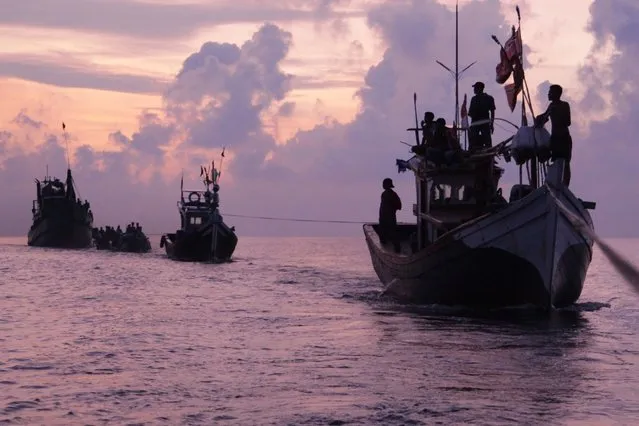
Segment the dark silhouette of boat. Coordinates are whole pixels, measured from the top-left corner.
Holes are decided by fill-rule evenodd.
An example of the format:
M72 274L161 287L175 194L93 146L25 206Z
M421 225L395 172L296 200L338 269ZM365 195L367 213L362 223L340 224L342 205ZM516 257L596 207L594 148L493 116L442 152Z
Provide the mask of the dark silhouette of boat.
M162 235L159 247L164 247L169 258L181 261L209 261L214 263L229 261L233 254L238 241L234 227L228 227L224 222L219 210L219 174L212 163L211 170L201 167L201 174L205 187L205 191L184 191L182 181L180 199L177 203L181 221L181 228L175 232Z
M46 176L42 182L36 179L37 197L32 206L33 221L28 233L28 246L67 248L87 248L92 246L92 233L93 215L88 201L82 202L76 195L71 169L67 170L66 182L62 182L57 178Z
M587 209L595 209L595 203L582 201L563 182L564 160L559 159L550 164L544 154L548 150L549 134L544 128L527 126L525 103L522 107L522 125L517 127L516 134L493 147L471 153L463 151L461 162L448 166L435 164L423 155L416 155L407 161L397 160L399 171L411 170L415 175L417 202L412 208L417 220L415 224L399 224L398 231L401 249L397 254L391 243L380 243L378 224L364 224L363 229L373 266L387 293L405 302L416 303L495 307L531 304L547 309L564 307L573 304L580 296L592 255L594 225ZM507 161L514 159L520 170L520 182L512 187L508 201L503 197L497 185L505 170L494 163L500 155ZM523 168L528 171L528 183L523 182ZM587 228L574 226L574 217Z
M149 252L152 248L149 239L138 224L129 224L124 232L120 229L119 225L116 229L107 225L106 229L99 228L93 228L93 238L95 246L99 250L107 250L120 252L141 253Z

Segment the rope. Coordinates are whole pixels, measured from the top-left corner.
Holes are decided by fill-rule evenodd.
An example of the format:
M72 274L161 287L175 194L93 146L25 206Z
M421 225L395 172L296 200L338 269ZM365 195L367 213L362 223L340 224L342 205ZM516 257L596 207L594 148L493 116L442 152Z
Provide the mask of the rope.
M255 219L268 220L284 221L299 222L327 223L355 224L360 224L369 223L372 221L357 221L335 220L320 220L312 219L290 218L269 217L263 216L256 216L233 214L225 213L224 216Z

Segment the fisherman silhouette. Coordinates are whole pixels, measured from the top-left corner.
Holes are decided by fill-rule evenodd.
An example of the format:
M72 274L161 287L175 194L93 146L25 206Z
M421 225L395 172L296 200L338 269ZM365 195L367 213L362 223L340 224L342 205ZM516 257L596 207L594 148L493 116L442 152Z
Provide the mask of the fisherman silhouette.
M468 116L471 117L471 125L468 130L469 146L469 150L471 151L483 148L488 148L492 146L492 134L494 130L494 124L495 102L493 96L484 93L484 82L476 82L473 86L475 95L471 99L470 105L468 111ZM489 121L482 124L472 124L485 120Z
M548 96L550 103L546 111L535 118L535 125L541 127L550 119L552 126L550 140L551 157L553 162L557 159L563 159L565 163L564 167L563 180L564 185L569 186L571 175L570 163L572 154L572 138L569 129L571 122L571 115L570 106L568 102L561 100L563 89L560 85L554 84L549 87Z
M402 209L401 200L397 194L393 189L394 187L392 179L388 178L385 178L382 185L384 190L381 196L381 199L379 211L379 234L381 243L392 242L395 252L399 253L401 248L397 234L397 226L396 211Z

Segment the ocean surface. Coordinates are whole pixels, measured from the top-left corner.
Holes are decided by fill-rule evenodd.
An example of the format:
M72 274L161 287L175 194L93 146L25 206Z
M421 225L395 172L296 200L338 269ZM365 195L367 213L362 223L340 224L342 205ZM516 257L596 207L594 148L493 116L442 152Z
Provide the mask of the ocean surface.
M0 424L69 425L137 424L182 425L375 425L488 424L639 424L639 297L621 280L600 252L596 251L581 300L575 307L547 314L525 308L478 312L457 308L400 305L379 296L380 286L371 265L363 238L240 238L234 262L221 265L173 262L165 258L155 236L153 253L141 255L28 248L24 238L0 238ZM639 265L639 240L611 240L612 244Z

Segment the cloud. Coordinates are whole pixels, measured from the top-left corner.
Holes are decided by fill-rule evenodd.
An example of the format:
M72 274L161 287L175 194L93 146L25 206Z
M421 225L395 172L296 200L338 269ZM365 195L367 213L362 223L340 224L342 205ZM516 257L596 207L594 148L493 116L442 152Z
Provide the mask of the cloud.
M258 0L241 1L221 0L200 3L192 2L157 2L126 0L48 0L41 2L12 2L4 7L0 19L0 25L43 28L70 29L93 33L123 35L134 37L165 39L184 38L193 34L200 28L226 24L263 22L268 21L315 21L325 18L330 11L333 16L347 17L360 15L360 12L336 12L326 0L310 2L312 6L319 5L312 8L305 7L309 1L301 0L275 3Z
M590 7L591 17L589 29L596 39L595 45L586 64L580 70L581 82L587 89L583 99L572 99L574 115L582 115L587 118L585 127L575 129L572 168L574 186L582 198L599 202L593 214L600 234L616 236L636 235L636 212L639 208L639 188L636 183L639 179L639 169L636 164L639 153L635 138L639 131L639 123L636 118L639 114L639 76L636 72L636 58L639 53L639 31L635 24L639 19L639 3L629 0L595 0Z
M47 57L32 55L0 55L0 76L21 78L20 79L62 87L95 89L129 93L152 94L161 94L167 82L159 78L142 75L127 74L112 72L97 65L80 61L65 56L59 57Z
M413 221L410 204L414 197L413 178L408 175L397 175L394 159L411 155L399 140L411 141L412 135L404 130L414 125L413 92L418 92L418 115L429 109L450 122L454 105L454 84L449 74L435 63L436 58L451 66L454 59L454 12L433 0L420 2L396 1L373 5L366 19L385 47L383 58L369 69L356 96L361 108L352 122L342 123L330 118L330 112L319 107L326 120L312 129L299 132L284 145L278 145L267 129L278 117L286 116L292 102L289 96L297 77L281 69L293 42L292 35L273 24L263 24L251 38L240 45L224 43L207 42L185 60L163 94L163 110L156 114L145 113L140 118L139 129L131 136L115 130L109 137L120 152L98 153L85 146L76 153L77 180L90 196L99 224L136 220L155 232L170 230L178 223L175 209L180 168L186 169L186 186L197 181L198 165L219 159L220 148L227 147L222 180L222 211L228 213L325 219L376 220L382 178L391 176L404 200L403 220ZM482 79L497 101L497 116L511 118L505 103L503 88L494 83L494 70L499 51L489 36L505 23L498 0L468 3L460 8L461 48L461 66L480 58L460 83L460 94L471 93L471 82ZM243 235L288 233L330 235L359 234L360 226L324 225L256 221L227 218ZM27 183L45 160L40 153L20 174ZM26 204L23 196L21 203L16 198L12 207ZM354 43L354 53L361 47ZM512 181L517 174L511 169Z

